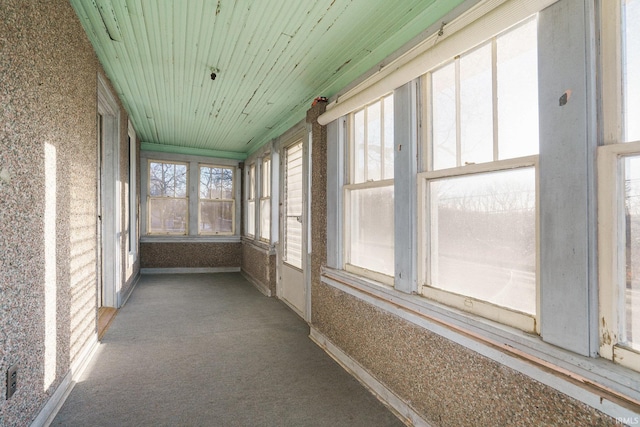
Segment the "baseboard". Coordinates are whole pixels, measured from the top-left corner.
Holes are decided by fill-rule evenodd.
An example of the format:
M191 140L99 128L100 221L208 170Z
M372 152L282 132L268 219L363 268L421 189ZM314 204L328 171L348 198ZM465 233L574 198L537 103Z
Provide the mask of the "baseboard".
M87 344L76 362L72 364L71 368L60 384L31 424L31 427L46 427L50 425L69 395L80 377L83 373L99 347L99 343L97 339L97 335L94 334L92 340Z
M241 273L245 279L246 279L264 295L268 297L272 297L273 295L271 289L256 279L250 274L244 270L241 270Z
M140 271L138 273L132 282L132 284L127 291L123 294L119 294L119 308L121 308L125 305L139 281L141 276L141 275Z
M318 345L348 372L366 387L402 421L409 426L430 427L430 424L426 421L414 410L391 390L372 376L356 361L341 350L319 331L312 326L310 328L310 339Z
M140 274L182 274L215 273L238 272L242 271L240 267L213 267L209 268L141 268Z

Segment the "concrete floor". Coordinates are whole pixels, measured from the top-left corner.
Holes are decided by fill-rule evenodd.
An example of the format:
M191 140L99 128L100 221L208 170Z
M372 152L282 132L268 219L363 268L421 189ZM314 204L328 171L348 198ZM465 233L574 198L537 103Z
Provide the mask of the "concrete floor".
M401 422L358 382L348 374L308 338L309 327L280 301L263 296L238 273L167 275L150 275L142 277L127 304L122 308L104 336L97 354L71 393L52 424L56 426L384 426L403 426Z

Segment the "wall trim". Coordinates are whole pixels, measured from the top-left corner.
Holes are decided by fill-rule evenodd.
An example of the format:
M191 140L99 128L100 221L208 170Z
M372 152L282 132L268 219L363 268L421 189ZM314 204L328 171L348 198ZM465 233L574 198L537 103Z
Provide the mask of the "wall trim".
M132 283L126 293L119 294L119 306L121 309L125 305L132 294L134 289L137 285L139 281L141 276L140 272L138 272L136 276L132 281Z
M431 425L426 421L412 408L392 391L374 377L362 366L333 343L315 327L310 326L310 339L320 347L349 373L353 376L371 392L401 420L408 425L419 427L430 427Z
M499 325L491 326L492 322L460 313L450 308L442 307L422 297L405 294L369 281L358 279L347 273L324 267L320 281L384 311L416 325L525 375L599 411L614 418L634 419L640 416L640 401L631 373L607 361L572 355L567 351L555 348L532 337L518 338L517 332L506 331L506 327ZM530 347L533 340L548 352ZM608 375L614 376L616 380L611 380Z
M252 276L251 274L244 270L241 270L241 272L242 276L246 279L264 295L268 297L272 297L273 295L270 288Z
M94 334L92 339L84 348L76 362L72 364L70 369L59 385L31 424L31 427L46 427L50 425L68 397L78 380L83 374L89 363L94 357L99 347L99 342L97 338L97 334Z
M203 243L241 243L241 237L237 235L219 236L197 236L175 235L174 236L168 235L146 235L140 237L140 243L144 244L151 243L196 243L194 244Z
M211 273L217 273L238 272L242 271L240 267L212 267L208 268L140 268L140 275L165 274L188 274Z

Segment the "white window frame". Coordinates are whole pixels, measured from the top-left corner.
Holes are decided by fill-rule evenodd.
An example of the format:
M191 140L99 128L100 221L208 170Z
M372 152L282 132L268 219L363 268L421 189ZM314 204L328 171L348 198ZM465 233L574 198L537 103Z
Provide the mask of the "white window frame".
M418 261L417 265L418 283L418 292L425 297L452 307L532 333L540 334L540 268L540 240L539 225L540 211L538 154L502 160L498 159L497 87L496 58L495 46L497 37L514 29L531 19L535 19L535 14L519 23L502 30L495 35L479 44L456 55L453 60L443 63L422 75L422 104L424 105L423 122L428 124L423 127L422 171L417 174L418 196ZM512 170L532 167L535 171L535 218L536 288L535 295L536 311L534 315L518 311L476 298L447 291L429 285L430 249L431 245L430 226L430 208L428 194L429 183L438 179L469 176L476 174ZM452 61L459 61L460 57L473 51L489 42L492 50L493 162L462 164L460 145L460 104L459 87L456 87L457 134L456 167L436 170L432 170L433 160L431 125L432 112L431 97L431 74ZM456 76L459 67L456 63Z
M190 185L190 166L188 162L169 160L164 160L148 159L147 162L147 210L146 214L147 224L147 235L159 235L182 236L189 234L189 207L190 193L189 189ZM151 196L151 163L158 163L178 165L182 165L186 166L186 193L184 198L180 197L163 197ZM151 232L151 200L156 199L168 199L166 198L181 199L186 200L185 223L185 231L180 233L176 232Z
M260 178L260 182L261 190L259 202L260 232L260 240L267 242L270 242L270 226L266 236L264 235L265 231L262 226L262 224L266 219L266 222L271 223L271 209L263 209L263 202L270 201L271 199L271 159L269 154L266 154L262 160L262 164Z
M211 164L207 163L200 163L198 166L198 184L197 188L198 202L198 235L209 236L225 236L234 235L236 223L235 218L236 209L235 202L235 185L236 168L232 166ZM202 198L200 191L200 176L202 168L223 169L230 169L232 173L232 188L231 193L234 197L231 198L209 199ZM224 203L227 202L232 202L232 230L229 232L204 232L200 230L201 216L201 207L203 201Z
M348 262L351 258L349 240L351 231L349 225L349 220L351 212L351 199L350 195L353 191L376 188L382 188L394 185L394 179L369 180L367 176L368 169L366 144L367 136L367 108L374 104L380 103L381 114L380 143L381 148L385 146L384 137L384 99L394 95L392 93L388 93L352 112L348 115L347 126L347 147L349 154L349 165L347 173L348 181L343 187L344 212L343 213L344 233L343 237L344 259L344 269L349 272L374 280L385 285L394 286L394 277L375 271L351 264ZM354 121L355 114L364 110L364 120L365 125L364 134L365 146L364 157L365 161L364 168L364 181L359 183L354 183L355 179L355 149L354 142L355 138ZM384 178L384 151L382 148L380 159L380 176Z
M623 61L622 40L622 14L621 1L613 1L602 8L601 36L602 100L603 145L598 148L597 156L598 178L598 251L600 331L600 356L640 372L640 352L623 345L620 335L620 323L625 317L625 308L622 302L621 288L625 282L624 273L626 264L625 249L624 195L624 158L640 155L640 141L625 142L623 120L624 115L623 98L622 65Z

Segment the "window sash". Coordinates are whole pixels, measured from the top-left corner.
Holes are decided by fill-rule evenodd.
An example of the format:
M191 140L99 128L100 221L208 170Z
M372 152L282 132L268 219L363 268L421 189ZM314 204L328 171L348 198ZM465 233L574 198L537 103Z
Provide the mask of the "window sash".
M627 281L626 272L626 242L627 242L624 204L625 188L624 159L628 157L640 156L640 142L613 144L598 147L598 232L599 276L600 338L600 355L635 370L640 370L640 351L625 345L624 326L621 322L626 320L625 294Z
M454 168L418 173L418 201L419 221L418 270L419 292L426 297L456 308L530 332L539 333L539 324L536 320L539 316L539 225L538 156L529 156L521 158L504 160L494 162L470 165ZM527 313L497 305L493 303L466 295L459 294L432 286L430 282L430 272L432 236L430 234L431 210L429 198L429 184L435 180L459 177L472 176L478 174L522 169L523 168L534 168L535 172L535 296L535 314Z
M198 233L202 235L230 235L235 234L235 178L236 170L234 167L205 164L199 164L199 179L200 179L198 191L199 195L198 208ZM213 187L218 186L213 192L211 188L212 182L203 183L203 171L209 169L209 179L218 179L212 175L220 174L219 182L213 183ZM228 215L217 218L210 217L209 212L217 209L226 211ZM223 197L230 194L233 197ZM204 196L205 193L211 197Z
M356 234L363 235L365 240L367 235L371 233L371 227L367 230L354 231L350 220L355 209L355 202L353 199L357 192L361 191L381 189L390 189L393 193L394 180L388 180L368 182L357 184L350 184L344 186L344 247L345 270L361 275L391 286L393 285L394 267L394 248L395 244L394 237L393 205L391 214L392 218L387 220L387 226L391 226L391 245L385 245L377 239L370 239L369 243L382 244L377 250L371 252L379 255L381 251L386 253L384 260L388 265L384 265L374 260L368 261L362 257L352 244ZM378 220L380 212L372 214L370 210L367 210L371 217ZM361 239L355 239L363 245L367 245L367 242L362 242ZM356 257L360 261L354 261Z
M426 107L427 127L426 136L427 145L425 165L429 171L538 154L538 121L537 72L530 70L537 70L537 39L529 32L537 32L535 25L537 19L534 15L523 22L500 33L479 45L456 56L451 60L423 75L423 102ZM512 125L515 121L525 137L517 139L513 136L514 130ZM529 46L517 38L528 34ZM536 76L518 72L520 67Z
M180 162L153 160L149 159L147 163L148 164L147 203L147 234L184 235L188 234L189 226L188 220L189 214L189 164ZM162 178L156 177L152 177L153 171L152 164L168 165L173 167L173 174L171 178L164 178L164 165L163 167ZM177 185L176 168L178 166L186 168L183 176L184 184ZM159 185L161 193L157 195L152 195L152 187ZM178 187L184 187L184 196L179 195ZM180 224L180 227L175 226L176 220ZM159 221L159 226L153 225ZM159 179L164 182L158 183ZM165 212L167 208L170 212Z
M349 116L349 139L350 155L349 182L353 184L389 179L393 179L394 136L393 121L393 94L388 94L358 110L353 112Z

